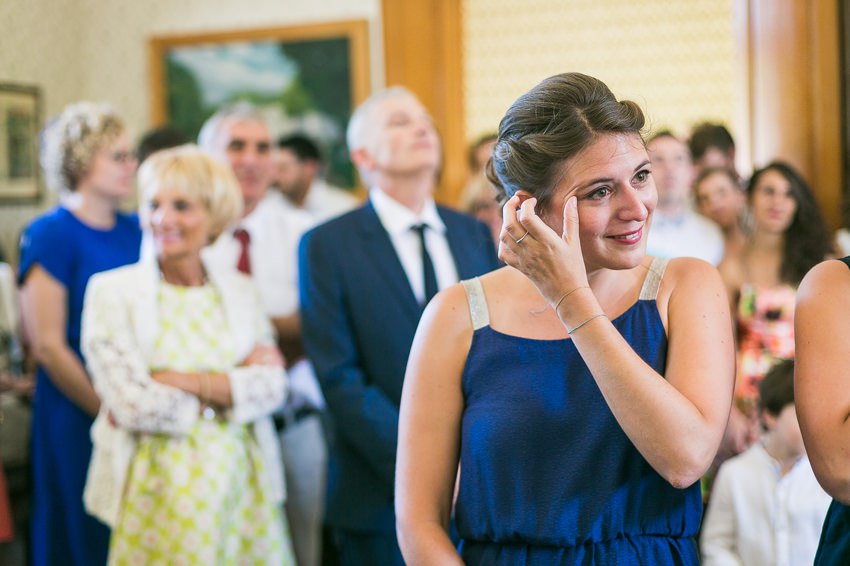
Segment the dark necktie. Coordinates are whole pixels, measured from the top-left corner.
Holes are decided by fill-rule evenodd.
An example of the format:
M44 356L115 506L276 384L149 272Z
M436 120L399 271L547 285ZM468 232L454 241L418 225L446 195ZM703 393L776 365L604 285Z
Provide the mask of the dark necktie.
M429 226L426 224L419 224L411 227L418 235L420 239L422 263L423 267L424 285L424 304L428 303L438 291L436 275L434 267L426 246L425 235L425 231Z
M250 275L251 273L251 264L249 252L250 238L250 234L245 229L239 228L234 231L233 236L240 244L241 250L237 265L237 269L241 272Z

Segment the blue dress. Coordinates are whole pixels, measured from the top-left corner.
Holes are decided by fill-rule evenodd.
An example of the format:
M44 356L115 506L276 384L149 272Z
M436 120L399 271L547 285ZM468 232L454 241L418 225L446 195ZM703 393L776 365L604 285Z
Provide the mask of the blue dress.
M485 303L467 283L475 331L461 383L466 404L462 420L461 474L456 513L457 528L461 538L460 553L466 564L509 565L538 564L700 564L695 541L701 519L702 505L698 482L683 491L670 486L642 457L616 421L586 365L570 340L537 340L503 334L490 327ZM655 260L642 290L641 299L612 322L643 360L663 375L666 365L667 339L654 298L665 263Z
M32 458L33 492L31 515L31 544L33 565L94 565L106 563L109 539L109 529L84 511L82 495L92 448L89 433L93 420L54 385L43 369L38 368L32 425ZM114 228L104 230L93 228L83 223L68 210L60 206L36 218L22 234L19 284L23 281L32 267L37 264L64 286L67 292L67 343L80 358L80 329L84 294L89 277L95 273L138 261L142 233L136 215L118 214Z

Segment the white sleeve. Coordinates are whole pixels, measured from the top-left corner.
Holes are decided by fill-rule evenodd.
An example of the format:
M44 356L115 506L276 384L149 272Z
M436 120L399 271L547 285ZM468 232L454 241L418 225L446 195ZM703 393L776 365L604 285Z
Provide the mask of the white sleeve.
M242 423L252 422L268 415L281 406L285 396L287 377L285 370L278 366L251 365L232 369L228 374L233 405L229 412L229 419L235 422ZM250 286L253 293L254 326L252 330L257 337L256 344L275 345L272 326L262 307L259 295L253 285Z
M732 492L728 475L721 466L714 482L707 511L703 521L700 542L703 566L721 566L744 565L737 550L736 533L738 528L732 500Z
M179 389L156 382L150 376L149 369L132 331L133 327L130 315L131 301L120 293L119 279L105 279L96 274L89 282L84 302L81 344L93 385L102 402L120 426L131 431L154 432L176 435L187 434L198 418L200 403L197 397Z

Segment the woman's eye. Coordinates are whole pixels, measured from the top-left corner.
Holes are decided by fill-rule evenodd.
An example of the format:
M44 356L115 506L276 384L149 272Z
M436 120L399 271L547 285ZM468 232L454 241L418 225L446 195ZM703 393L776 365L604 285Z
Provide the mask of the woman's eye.
M608 187L601 187L594 190L586 196L587 198L594 199L601 199L606 197L611 194L611 189Z
M174 202L174 206L175 210L180 211L185 211L190 209L192 205L188 202L183 200L178 200Z
M651 172L647 170L643 170L641 171L640 171L636 174L634 179L636 183L641 184L647 181L649 177L650 173Z

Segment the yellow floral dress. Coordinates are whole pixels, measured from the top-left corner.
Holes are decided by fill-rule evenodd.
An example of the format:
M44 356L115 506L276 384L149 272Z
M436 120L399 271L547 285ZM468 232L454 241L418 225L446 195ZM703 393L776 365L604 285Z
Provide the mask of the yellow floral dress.
M282 509L273 502L263 472L263 461L250 425L238 424L217 417L199 419L187 436L140 434L124 494L122 510L111 537L109 563L113 565L227 565L294 564ZM219 297L211 285L191 288L173 286L163 283L159 290L160 332L155 346L151 370L166 369L181 371L223 371L234 366L234 353L228 338L227 324Z

